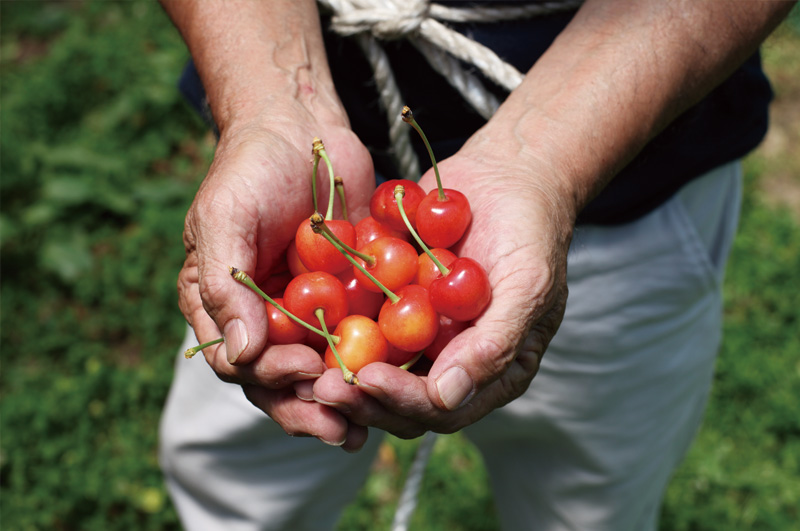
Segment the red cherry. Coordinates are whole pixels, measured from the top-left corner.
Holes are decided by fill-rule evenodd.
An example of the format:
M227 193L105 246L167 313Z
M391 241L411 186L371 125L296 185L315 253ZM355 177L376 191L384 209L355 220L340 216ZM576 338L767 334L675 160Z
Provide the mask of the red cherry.
M376 322L369 318L359 315L351 315L344 318L335 329L334 335L340 338L336 345L336 349L344 365L352 372L357 372L369 363L386 361L389 349L388 344ZM338 368L339 364L329 346L325 352L325 364L331 368Z
M408 242L408 233L395 230L378 222L371 216L367 216L358 222L355 226L357 241L357 248L361 248L371 241L383 236L389 236L399 238Z
M387 299L380 312L378 322L381 330L388 341L399 349L411 352L419 352L432 343L438 331L439 318L431 303L430 297L427 289L414 284L409 284L399 289L395 294L400 299L396 302Z
M294 278L288 285L284 293L284 300L286 309L300 319L313 326L320 328L321 324L315 313L319 309L323 309L325 322L328 327L333 327L341 321L348 313L348 306L346 292L339 279L328 273L320 271L303 274Z
M389 346L386 363L399 367L411 361L418 353L413 351L408 351L402 350L387 342Z
M299 225L295 239L298 255L303 264L311 271L324 271L335 275L345 270L351 265L347 258L320 234L315 234L308 219ZM324 222L331 231L342 241L352 247L356 242L355 230L351 223L343 220L329 220Z
M403 185L405 189L404 206L410 223L414 226L417 207L426 194L416 182L404 179L388 180L378 186L371 198L370 205L370 213L375 220L393 229L405 233L409 232L399 212L394 196L394 190L396 185Z
M393 291L411 282L417 272L418 264L417 252L411 244L401 239L390 237L381 237L368 243L363 247L358 249L359 252L372 257L374 263L370 264L358 256L356 259L363 267L389 290ZM382 290L358 268L354 268L356 278L370 291L381 292Z
M453 320L443 315L440 315L439 324L439 330L436 337L431 345L426 348L424 352L425 357L433 361L437 359L440 353L449 342L460 333L469 327L469 322Z
M278 309L272 303L264 301L267 309L268 331L268 341L273 344L279 345L302 343L308 335L309 331L304 327L298 324ZM274 302L282 306L284 305L283 298L275 298Z
M377 319L380 309L383 304L385 297L382 292L375 292L367 289L363 283L359 282L355 275L354 268L350 268L336 276L342 283L345 289L348 302L349 313L368 317L372 319Z
M458 242L464 234L472 218L471 209L466 196L457 190L447 189L442 189L441 196L438 188L428 193L418 206L416 214L416 229L419 235L425 243L432 247L448 248Z
M302 262L298 254L295 240L292 240L287 248L286 259L288 268L292 275L294 277L310 271Z
M429 289L432 281L442 276L441 272L437 265L433 262L427 253L423 252L418 257L418 269L414 279L412 282L420 285ZM457 255L445 248L434 248L429 250L447 269L457 259Z
M487 273L479 263L469 257L459 257L449 268L448 274L431 282L430 289L431 302L436 311L452 319L460 321L469 321L479 316L488 304L491 298L491 289Z

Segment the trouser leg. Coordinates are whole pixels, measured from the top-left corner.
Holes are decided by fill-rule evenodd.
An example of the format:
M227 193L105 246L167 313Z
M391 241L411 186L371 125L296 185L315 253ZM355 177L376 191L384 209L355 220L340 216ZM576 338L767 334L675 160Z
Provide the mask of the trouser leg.
M739 164L728 164L689 185L666 204L644 218L620 227L583 227L576 232L569 257L568 280L570 292L563 324L546 352L540 370L526 394L465 431L482 451L489 471L500 517L507 529L641 530L655 528L661 497L671 473L683 457L700 424L710 388L721 332L721 285L725 262L737 225L740 188Z
M291 438L272 420L248 401L239 386L221 382L200 356L186 361L181 354L176 362L176 372L161 422L160 460L170 494L185 528L189 531L245 531L273 529L314 530L333 528L342 510L354 497L365 479L381 439L380 433L373 430L367 445L357 454L347 454L339 448L330 447L313 438ZM192 331L188 330L181 352L197 343Z

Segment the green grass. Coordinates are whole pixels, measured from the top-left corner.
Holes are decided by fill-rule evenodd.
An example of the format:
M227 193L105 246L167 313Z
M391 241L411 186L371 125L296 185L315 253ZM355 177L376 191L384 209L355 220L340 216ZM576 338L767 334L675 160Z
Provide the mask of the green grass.
M33 2L0 2L0 257L2 261L0 352L0 512L3 529L179 529L177 518L167 497L156 461L157 423L171 377L173 361L184 323L176 305L175 280L183 258L181 238L183 216L212 157L213 145L203 125L180 99L174 84L188 53L157 4L149 2ZM702 432L667 492L662 522L665 529L787 529L800 518L800 407L800 342L797 305L800 291L800 233L797 213L778 206L762 191L765 177L778 171L800 181L797 149L759 151L747 160L747 197L726 283L726 335L713 396ZM427 471L414 526L424 529L494 529L497 525L481 457L460 435L441 437ZM387 529L417 442L389 438L366 485L342 518L340 529ZM800 10L769 45L765 62L776 80L777 103L799 105Z

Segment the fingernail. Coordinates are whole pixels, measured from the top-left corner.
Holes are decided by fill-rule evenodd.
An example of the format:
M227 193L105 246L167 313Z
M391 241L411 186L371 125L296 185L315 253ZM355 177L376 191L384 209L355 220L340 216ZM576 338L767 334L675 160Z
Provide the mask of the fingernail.
M239 319L233 319L227 322L223 331L226 346L228 363L235 364L241 354L247 346L249 341L246 327L243 321Z
M314 402L313 389L314 382L309 380L305 380L303 381L297 382L293 385L295 392L296 396L301 400L308 402Z
M436 381L436 385L440 398L448 410L454 410L468 403L474 393L474 384L468 373L462 367L458 366L449 369L442 374Z
M328 441L320 437L317 437L319 440L327 445L336 447L340 447L346 442L346 438L340 441L341 442L332 441Z

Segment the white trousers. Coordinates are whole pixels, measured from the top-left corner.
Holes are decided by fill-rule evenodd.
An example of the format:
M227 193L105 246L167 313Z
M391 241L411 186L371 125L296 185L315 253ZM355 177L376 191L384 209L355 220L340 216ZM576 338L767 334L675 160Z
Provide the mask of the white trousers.
M721 333L721 286L726 259L735 233L741 193L740 165L732 162L691 183L661 207L635 222L613 227L581 226L574 235L568 263L569 297L563 322L545 355L539 372L525 395L464 430L484 455L502 527L511 530L655 530L660 501L672 470L679 464L699 427L709 392ZM249 403L238 386L221 382L202 359L184 360L181 352L197 342L190 329L177 361L174 380L161 423L160 459L170 493L186 530L331 529L365 479L382 437L375 429L363 451L351 455L313 439L288 437L279 426Z

